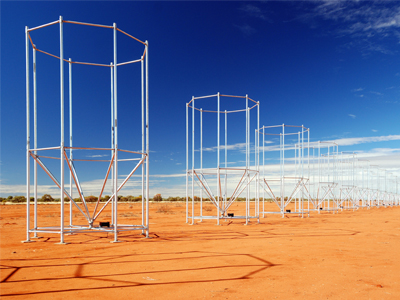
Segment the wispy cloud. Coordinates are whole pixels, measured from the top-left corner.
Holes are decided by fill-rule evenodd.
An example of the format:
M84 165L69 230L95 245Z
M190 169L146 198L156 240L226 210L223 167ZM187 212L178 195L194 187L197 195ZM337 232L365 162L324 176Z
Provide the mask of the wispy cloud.
M242 33L248 36L253 34L256 33L256 29L255 29L249 25L247 24L243 24L245 25L235 25Z
M354 119L356 118L356 115L352 114L348 114L348 116Z
M258 7L253 4L245 4L239 8L241 11L245 12L246 15L251 17L256 18L263 20L267 20L267 18L262 10Z
M150 175L150 178L163 178L180 177L184 177L187 175L184 173L180 173L176 174L162 174L154 175Z
M347 24L347 31L351 33L360 32L364 34L373 34L372 31L379 32L387 29L400 27L400 7L390 7L386 6L395 3L394 1L346 1L328 0L326 1L316 1L316 3L320 3L315 7L315 13L325 19L329 19L342 22Z
M378 132L378 130L374 129L370 130L373 132Z
M356 151L358 159L365 160L371 165L377 166L384 169L397 174L397 176L400 176L400 148L375 148L369 151Z
M351 47L358 46L365 56L372 52L378 52L386 54L393 54L396 52L383 45L382 39L394 38L400 41L400 35L398 30L400 27L400 8L395 1L352 1L326 0L324 1L314 1L315 6L312 12L304 15L302 19L310 22L314 25L318 19L328 20L337 23L336 35L341 36L350 36L354 39L347 45ZM372 36L377 39L371 40Z
M364 90L364 88L360 88L362 87L354 89L353 88L352 92L359 92Z
M350 146L354 145L367 143L380 142L391 141L400 140L400 135L389 135L387 136L381 136L367 137L345 138L337 139L330 141L336 143L340 146Z
M227 150L242 150L246 148L246 143L238 143L231 145L227 145ZM213 152L217 151L217 146L213 146L215 147L211 147L203 148L203 151L209 152ZM225 149L225 145L220 145L220 149Z
M391 101L387 100L389 101L385 101L385 103L390 104L397 104L400 102L396 100L397 101Z
M332 146L333 142L339 146L351 146L361 144L371 143L378 142L383 142L400 140L400 135L389 135L387 136L382 136L362 137L346 138L342 138L330 140L321 141L321 143L317 141L315 142L310 142L310 148L327 147L328 145ZM275 151L280 151L280 145L274 145L270 146L263 147L266 152ZM285 145L285 150L291 150L295 149L294 143ZM340 147L339 150L340 152Z

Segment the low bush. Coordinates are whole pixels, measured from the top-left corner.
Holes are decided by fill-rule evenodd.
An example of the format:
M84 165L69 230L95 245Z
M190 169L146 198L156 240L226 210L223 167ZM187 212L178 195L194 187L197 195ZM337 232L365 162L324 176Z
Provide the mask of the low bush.
M163 200L161 194L157 194L153 197L153 201L158 202L162 201Z
M99 198L92 195L89 196L86 196L85 199L85 201L89 203L92 202L97 202L98 199Z
M45 194L40 198L40 202L53 202L54 200L54 199L51 195L47 194Z

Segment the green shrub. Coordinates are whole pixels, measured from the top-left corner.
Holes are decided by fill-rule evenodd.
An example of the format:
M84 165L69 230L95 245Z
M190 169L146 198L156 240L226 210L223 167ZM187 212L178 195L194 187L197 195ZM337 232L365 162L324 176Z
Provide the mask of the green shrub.
M136 202L141 202L142 200L142 195L138 195L140 196L134 197L133 201Z
M108 195L106 195L101 198L101 202L107 202L111 197Z
M41 197L40 201L41 199L41 202L54 202L54 198L50 195L49 194L45 194Z
M14 196L12 200L12 203L21 203L26 202L26 197L24 196Z
M161 194L157 194L153 197L153 201L159 202L162 201L162 197Z
M86 196L85 199L86 202L97 202L98 199L99 198L92 195L89 196Z

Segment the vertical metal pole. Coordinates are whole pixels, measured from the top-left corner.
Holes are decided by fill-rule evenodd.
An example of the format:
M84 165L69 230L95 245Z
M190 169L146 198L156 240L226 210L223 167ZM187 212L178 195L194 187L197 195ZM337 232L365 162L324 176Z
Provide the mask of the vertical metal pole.
M339 197L336 193L335 196L336 200L337 198L337 202L339 201L340 203L340 199L339 199L341 195L340 184L339 180L340 168L340 159L338 149L338 145L336 145L336 178L337 186L339 186L338 193L339 191ZM337 204L337 211L339 211L339 208Z
M37 72L36 65L36 50L37 49L33 48L33 75L34 107L34 148L37 149L37 85L36 74L37 76L36 70ZM38 238L36 230L37 230L37 163L35 160L34 165L34 227L35 231L34 234L34 238ZM33 152L36 156L37 152L37 151ZM27 202L31 200L27 198Z
M188 113L189 103L186 103L186 223L188 223L188 187L189 183L188 181L189 163L189 140L189 136L188 132L189 132Z
M256 171L255 185L255 189L254 194L255 192L254 207L254 216L257 217L258 191L258 180L259 182L258 173L258 149L257 134L257 130L255 130L255 138L254 143L255 147L255 163L254 167ZM259 222L259 218L257 218L258 223Z
M149 235L149 78L148 80L149 74L148 64L149 52L149 44L147 40L146 41L146 155L147 153L146 162L146 221L147 229L146 236L148 239Z
M113 157L115 140L114 139L115 135L114 130L114 82L114 67L113 63L110 63L111 81L111 150L111 158ZM115 190L114 187L114 164L113 162L111 169L111 192L113 196ZM114 225L114 199L111 203L111 224Z
M315 208L315 184L316 186L315 177L315 167L316 163L315 158L315 147L313 147L312 156L312 177L311 175L312 181L312 188L311 199L314 199L314 205L313 205ZM317 210L319 210L318 207L317 205Z
M114 67L114 125L114 196L114 238L113 242L118 242L118 183L118 123L117 106L118 108L117 101L117 28L116 23L113 23L113 45Z
M343 184L345 179L344 176L344 167L343 152L341 152L341 162L340 166L341 170L341 181L340 186L341 184L340 191L340 200L341 212L343 209L343 200L344 202L343 195L344 194L343 191L344 191Z
M61 204L60 228L60 244L64 244L64 71L63 40L63 19L61 15L59 20L60 26L60 99L61 105L60 103L61 115L61 139L60 152L61 174L60 184L61 186L60 194Z
M227 137L227 110L225 110L225 179L224 186L224 211L226 214L225 210L226 208L227 196L227 160L227 142L228 144Z
M302 179L303 181L302 185L304 185L304 127L302 124L301 137L301 165ZM304 210L304 188L302 189L301 198L301 206L302 216L303 218Z
M200 108L200 171L202 176L203 174L203 118L202 116L203 112L202 108ZM202 222L202 218L203 200L203 190L204 189L200 188L200 217L201 217L200 221Z
M248 186L249 182L249 145L250 147L249 138L250 140L249 133L249 119L248 100L248 96L246 93L246 174L247 184ZM246 191L246 223L244 224L248 225L249 204L249 187L247 186Z
M321 143L322 142L318 141L318 184L317 195L317 199L318 207L317 205L318 211L320 214L319 206L323 203L320 203L319 195L321 184L321 168L322 168L320 163L320 159L321 155L320 150Z
M384 184L385 182L384 187L384 192L385 190L384 197L384 203L386 206L387 202L387 187L386 182L387 170L383 170L384 172Z
M194 223L194 179L195 159L195 112L194 108L195 104L195 100L193 96L192 101L192 188L191 194L192 196L192 226Z
M262 180L264 181L265 179L265 127L264 125L262 129L263 139L263 144L262 148L263 154L263 173ZM265 217L265 190L263 187L263 217ZM262 185L264 186L264 182L263 183Z
M70 155L69 159L72 165L73 159L73 148L72 150L73 143L72 122L73 118L72 117L72 67L71 58L69 58L69 135L70 133L69 140L69 145L71 148L69 149ZM73 193L72 172L70 172L69 180L70 184L70 195L72 199L73 197ZM72 226L72 213L73 207L72 202L70 199L70 204L69 211L70 209L69 221L69 225Z
M220 191L219 187L220 175L220 94L218 91L217 98L217 183L217 207L217 225L221 224L220 223Z
M257 206L256 204L257 211L257 215L258 223L260 223L260 134L258 131L260 127L260 101L257 101L257 128L256 132L257 132L256 138L257 156L257 161L256 165L257 169L256 191L256 198Z
M297 146L295 143L295 177L298 181L298 173L300 169L300 146L300 132L298 132ZM299 202L297 199L297 197L296 196L294 200L295 206L295 211L297 211L297 204L299 204ZM299 206L300 208L300 205Z
M308 142L308 150L307 154L308 154L307 160L308 176L308 209L308 213L310 213L310 199L311 195L310 194L311 190L310 181L311 181L310 177L310 129L308 128L307 136Z
M328 143L328 155L327 160L328 168L327 172L328 178L328 182L329 186L331 184L330 177L330 147ZM330 201L329 196L327 200L328 202L328 212L330 209Z
M145 154L144 156L145 150L145 113L144 92L144 58L142 55L141 60L141 113L142 135L142 159L145 159ZM142 206L142 224L141 222L143 229L146 225L145 224L145 165L146 164L142 163L142 189L141 193L142 199L141 198ZM145 234L144 230L142 230L142 234Z
M284 204L285 186L285 146L285 126L286 125L282 124L282 162L281 160L282 168L282 187L281 204L282 218L284 218Z
M26 139L27 137L26 146L26 198L27 204L26 208L27 212L26 211L27 216L26 221L26 231L27 237L24 242L31 242L29 233L30 227L30 152L29 154L30 146L30 101L29 96L30 92L29 81L29 45L28 28L26 25L25 30L25 37L26 71Z
M299 168L300 158L300 132L298 132L298 137L297 144L295 144L295 174L294 178L295 177L297 181L298 180L297 173ZM295 206L295 211L297 211L297 205L298 203L297 198L296 196L294 200ZM300 208L300 205L299 206Z
M259 146L259 134L258 132L256 139L257 137L257 184L256 188L257 200L257 208L258 224L260 221L259 203L260 193L260 173L259 175L260 170L259 166L260 164L259 159L260 161ZM260 127L260 103L258 100L257 105L257 131Z
M283 173L282 156L283 151L282 144L282 131L280 134L280 146L279 150L280 158L280 191L279 190L280 195L280 199L281 205L280 204L281 215L282 213L282 203L283 185L283 179L282 175Z
M368 162L367 169L367 189L368 193L367 194L367 201L368 205L367 203L368 209L369 209L371 205L371 200L370 195L371 197L371 192L369 184L370 170L370 165Z
M353 153L352 160L352 202L353 210L354 212L355 198L355 157Z
M249 107L247 108L248 114L248 125L247 129L248 133L248 170L247 175L248 173L247 179L248 177L247 193L247 197L248 207L247 216L249 222L250 210L251 191L250 188L251 188L250 181L250 175L251 157L251 151L250 146L251 140L250 121L250 109Z

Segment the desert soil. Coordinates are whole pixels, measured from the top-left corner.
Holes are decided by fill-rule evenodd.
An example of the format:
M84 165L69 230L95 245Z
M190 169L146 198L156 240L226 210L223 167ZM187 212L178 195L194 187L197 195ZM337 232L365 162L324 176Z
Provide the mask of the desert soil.
M110 243L114 235L105 233L83 233L65 236L66 245L55 244L60 240L59 234L47 234L31 243L21 243L26 237L25 205L0 205L1 253L1 270L0 297L6 299L239 299L400 299L400 207L375 208L344 211L334 214L326 212L302 217L292 214L282 219L279 215L267 215L258 222L254 220L247 226L239 219L224 221L218 227L215 220L209 220L193 225L185 224L185 203L150 203L150 238L146 239L137 231L121 233L119 239L122 243ZM44 226L58 225L60 205L39 204L39 225ZM139 224L140 204L119 204L119 214L124 224ZM237 211L244 210L244 203L235 203L232 209ZM106 212L103 221L110 217Z

